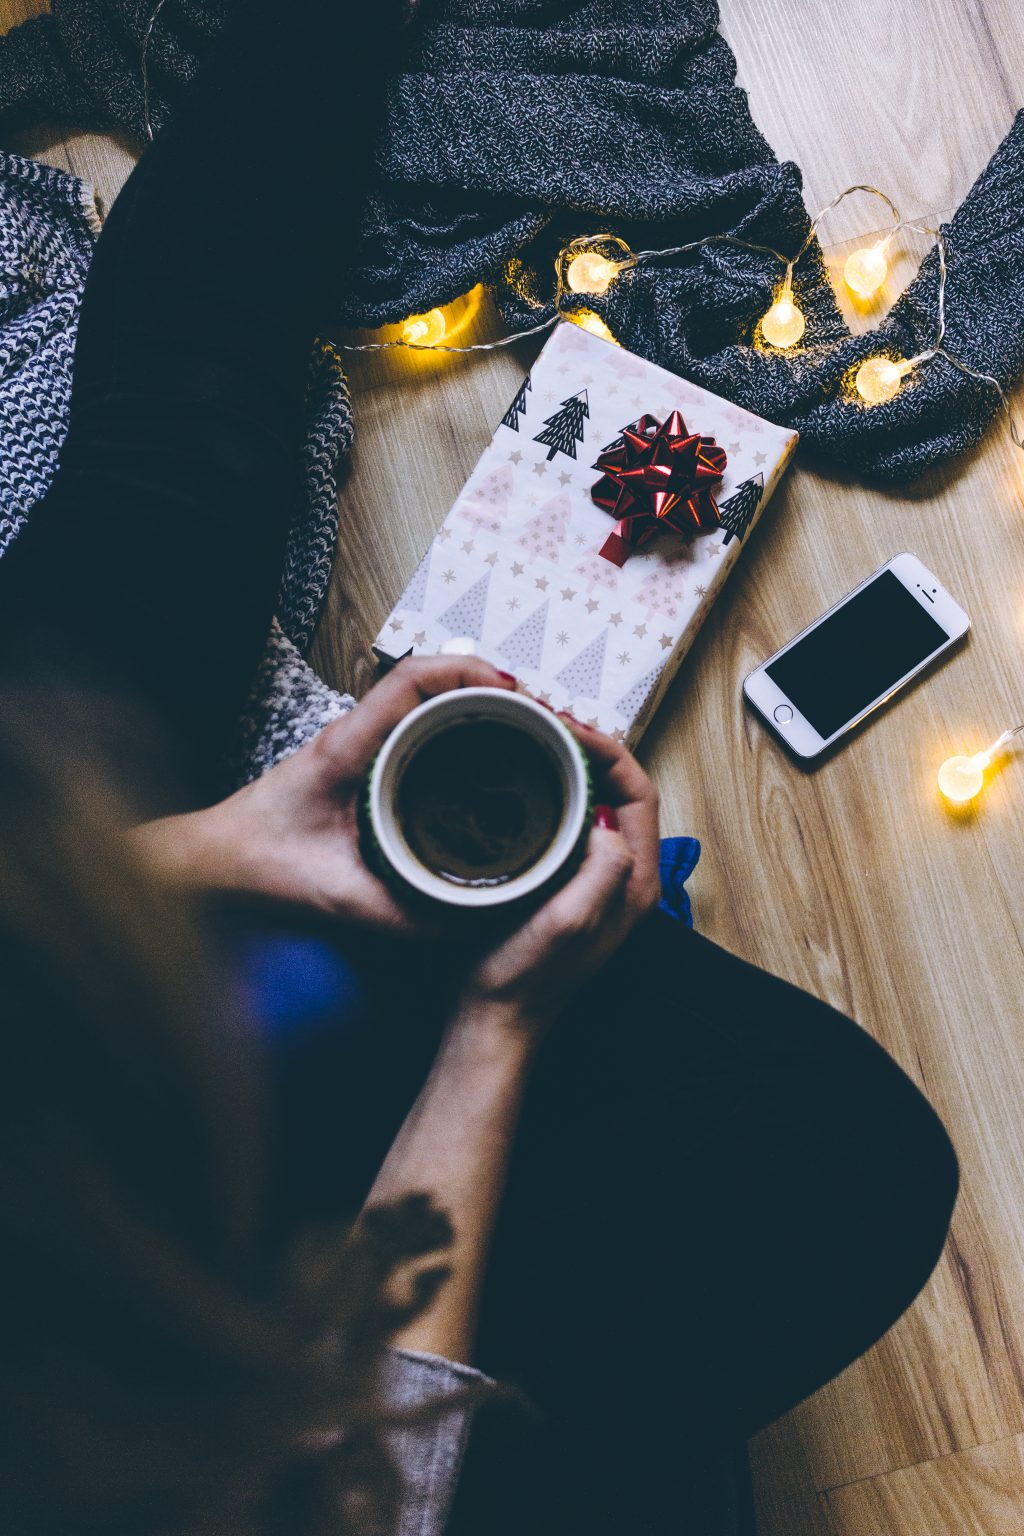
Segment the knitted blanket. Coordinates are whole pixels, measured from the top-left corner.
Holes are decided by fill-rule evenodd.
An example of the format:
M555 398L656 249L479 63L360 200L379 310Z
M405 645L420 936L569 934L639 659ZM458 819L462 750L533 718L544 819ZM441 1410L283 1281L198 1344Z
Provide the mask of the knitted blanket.
M82 182L40 163L0 153L0 557L9 548L53 477L67 425L73 355L80 300L100 221L91 189ZM311 638L330 575L337 525L336 473L339 454L351 445L352 425L347 387L336 352L319 345L311 361L306 401L303 496L293 511L275 623L225 777L227 786L253 778L353 705L353 699L332 692L303 661L301 653Z
M730 233L786 250L798 247L808 226L797 167L778 161L752 121L745 94L735 86L735 59L719 33L715 0L711 0L423 0L403 58L396 58L375 185L363 213L359 269L339 322L372 326L448 301L482 279L492 285L507 323L517 328L549 314L551 259L566 237L610 227L636 248L663 248L709 233ZM872 333L852 338L837 311L817 248L800 263L797 288L808 322L806 344L795 356L754 350L748 344L778 280L780 268L768 257L714 245L681 260L646 266L612 289L605 313L622 344L774 420L799 429L804 446L862 474L892 481L909 479L976 443L999 406L994 392L938 360L908 379L893 402L867 409L851 401L845 382L851 366L877 350L912 355L930 342L935 324L936 261L930 256L911 288ZM0 123L7 131L53 116L144 136L148 123L158 130L222 22L229 0L53 0L53 15L27 22L0 41ZM948 346L956 356L1009 385L1024 366L1024 115L1020 116L949 227Z

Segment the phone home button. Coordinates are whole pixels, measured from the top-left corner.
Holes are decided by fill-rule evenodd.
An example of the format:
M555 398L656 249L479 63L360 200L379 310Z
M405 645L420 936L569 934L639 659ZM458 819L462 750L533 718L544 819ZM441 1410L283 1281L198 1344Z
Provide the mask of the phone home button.
M774 719L781 725L785 725L791 722L793 718L793 709L785 704L777 706L774 712Z

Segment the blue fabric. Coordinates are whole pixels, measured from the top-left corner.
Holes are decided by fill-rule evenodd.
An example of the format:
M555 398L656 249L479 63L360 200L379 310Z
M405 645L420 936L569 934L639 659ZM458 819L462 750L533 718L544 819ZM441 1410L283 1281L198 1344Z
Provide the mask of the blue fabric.
M265 925L254 928L232 925L226 940L230 966L242 995L246 1016L259 1020L262 1028L272 1040L295 1043L327 1032L354 1040L369 1033L382 1008L395 1005L393 969L384 966L382 953L357 934L313 935L293 927L275 928ZM688 927L694 926L686 881L698 862L702 846L695 838L682 836L662 839L659 866L663 895L659 910Z

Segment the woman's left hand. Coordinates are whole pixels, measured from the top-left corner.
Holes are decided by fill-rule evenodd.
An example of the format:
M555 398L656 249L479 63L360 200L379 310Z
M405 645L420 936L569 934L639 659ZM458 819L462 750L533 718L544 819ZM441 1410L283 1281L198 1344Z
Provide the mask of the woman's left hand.
M413 708L436 694L472 685L513 689L514 681L480 659L469 657L404 660L346 716L327 727L315 740L215 807L144 824L132 836L159 874L183 886L256 896L311 908L346 923L412 933L424 926L365 865L359 849L358 808L368 768L391 730Z

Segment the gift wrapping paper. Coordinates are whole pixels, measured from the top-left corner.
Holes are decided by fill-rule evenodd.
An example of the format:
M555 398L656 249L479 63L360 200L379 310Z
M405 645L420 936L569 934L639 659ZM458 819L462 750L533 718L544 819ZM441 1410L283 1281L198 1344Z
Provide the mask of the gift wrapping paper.
M539 699L634 746L698 632L795 449L797 436L568 322L557 326L375 641L374 650L385 661L452 650L461 641L509 673ZM680 412L688 432L715 439L728 457L722 481L712 487L722 521L713 531L685 536L666 530L628 552L620 566L602 554L617 521L590 496L601 475L595 464L644 415L663 421Z

